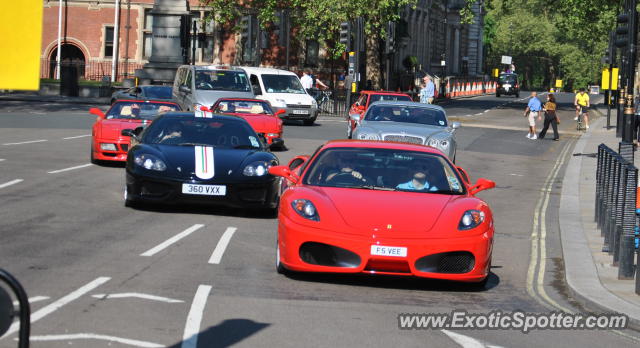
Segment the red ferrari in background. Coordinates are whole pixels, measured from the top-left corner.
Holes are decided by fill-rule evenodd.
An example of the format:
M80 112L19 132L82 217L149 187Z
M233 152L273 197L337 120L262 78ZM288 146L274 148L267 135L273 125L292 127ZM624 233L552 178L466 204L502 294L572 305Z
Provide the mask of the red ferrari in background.
M285 113L284 109L274 112L269 102L258 99L230 98L219 98L210 110L214 113L238 116L246 120L258 134L262 134L269 145L277 138L282 139L283 133L283 122L278 115Z
M174 111L181 111L179 105L173 102L157 101L131 100L117 100L109 109L105 114L99 108L92 108L88 111L97 117L92 129L92 137L90 158L92 163L98 163L98 161L126 161L127 157L127 152L130 146L130 137L122 136L120 132L124 129L133 129L139 126L152 121L159 113Z
M470 183L464 170L456 166L439 150L418 145L375 141L335 140L326 143L312 157L298 156L291 161L289 166L277 166L269 168L269 173L285 178L289 182L280 199L276 268L281 273L288 271L385 274L415 276L484 284L489 275L494 234L493 214L487 203L475 196L478 192L496 186L492 181L479 178L475 184Z
M379 101L412 101L411 97L408 94L388 91L362 91L359 97L356 101L350 108L347 118L347 138L351 140L354 129L357 125L355 120L348 115L359 114L361 119L372 103Z

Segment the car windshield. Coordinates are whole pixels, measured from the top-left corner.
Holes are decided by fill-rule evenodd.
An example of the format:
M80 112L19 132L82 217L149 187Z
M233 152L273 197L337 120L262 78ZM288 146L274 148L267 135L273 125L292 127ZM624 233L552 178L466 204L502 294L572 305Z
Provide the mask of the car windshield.
M499 79L501 83L515 84L517 80L517 76L515 75L500 75Z
M388 95L376 94L372 94L370 98L370 103L371 103L379 101L411 101L411 99L409 96L399 95Z
M175 117L176 116L159 118L150 125L145 131L142 136L142 142L149 144L157 144L181 146L213 146L217 148L256 149L260 149L262 146L257 135L246 121L240 119L218 118L207 118L183 116Z
M418 106L392 105L372 105L367 112L364 118L367 121L379 121L412 123L419 124L443 127L447 127L447 120L443 111L436 109L426 107Z
M144 88L144 92L146 97L148 98L163 99L171 99L172 97L172 87L168 86L158 86L156 87L148 87Z
M195 88L198 90L208 90L229 91L250 92L251 90L246 74L244 72L225 70L197 70L195 74L196 77L195 82Z
M106 114L106 119L130 119L153 120L159 113L174 111L179 111L180 109L176 104L170 103L151 103L142 101L136 102L120 101L113 104Z
M272 116L273 112L268 103L263 101L230 100L220 100L217 105L213 112L218 113L224 113L231 114L235 113L244 114L268 114Z
M443 156L435 154L422 152L391 149L367 148L331 148L321 151L312 161L302 181L308 185L390 191L405 191L442 194L464 194L464 186L460 177L450 164Z
M301 94L305 94L306 92L303 88L297 76L293 75L286 75L264 74L262 78L266 92L269 93L286 93Z

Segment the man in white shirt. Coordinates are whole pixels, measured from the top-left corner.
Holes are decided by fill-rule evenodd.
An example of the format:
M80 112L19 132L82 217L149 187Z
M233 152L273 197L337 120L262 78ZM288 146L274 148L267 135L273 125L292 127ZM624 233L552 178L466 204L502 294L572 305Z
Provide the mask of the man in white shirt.
M305 90L307 90L313 88L313 79L308 69L305 69L301 78L300 79L302 86Z

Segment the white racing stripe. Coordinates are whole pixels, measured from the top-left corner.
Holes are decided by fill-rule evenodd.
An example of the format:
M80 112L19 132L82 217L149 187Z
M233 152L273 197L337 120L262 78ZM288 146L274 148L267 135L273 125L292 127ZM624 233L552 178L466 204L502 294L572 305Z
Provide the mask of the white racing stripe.
M92 166L92 164L88 163L90 164L86 164L72 167L58 170L50 171L46 173L50 174L54 174L64 172L87 167Z
M207 299L210 293L212 287L208 285L200 285L198 288L188 315L185 326L181 348L197 348L198 336L200 329L203 314Z
M86 134L84 135L74 136L62 138L63 140L67 140L80 138L87 137L91 136L91 134Z
M204 226L203 224L196 224L171 238L160 244L144 252L139 256L152 256L185 237Z
M92 297L102 299L109 299L132 298L137 298L156 301L170 303L181 303L185 301L158 296L140 293L118 293L116 294L98 294L92 295Z
M90 333L80 333L76 334L51 335L35 336L31 336L29 341L54 341L77 340L100 340L119 343L137 347L148 348L161 348L166 346L159 344L155 343L112 336L102 335ZM70 345L73 343L69 343Z
M233 235L237 229L236 227L228 227L220 239L209 260L208 264L219 264L226 249Z
M54 302L31 314L30 321L32 324L52 313L69 303L75 300L110 280L110 277L100 277L87 284ZM19 322L14 322L4 336L0 337L3 338L8 336L18 331L19 329Z
M15 145L29 144L34 143L45 142L48 140L42 139L40 140L35 140L22 142L10 143L1 144L6 146Z
M10 181L3 184L0 184L0 189L13 185L19 183L23 181L23 179L16 179L11 181Z

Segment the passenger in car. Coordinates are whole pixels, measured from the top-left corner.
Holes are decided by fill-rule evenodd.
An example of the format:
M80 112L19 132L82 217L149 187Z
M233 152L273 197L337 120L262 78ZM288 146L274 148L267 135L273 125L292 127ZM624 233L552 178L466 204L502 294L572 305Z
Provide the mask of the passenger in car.
M418 169L414 173L410 180L406 182L400 184L396 186L396 189L400 189L420 191L428 191L432 192L434 191L438 191L438 188L430 183L426 178L431 178L429 169L426 166L422 165L417 167Z

